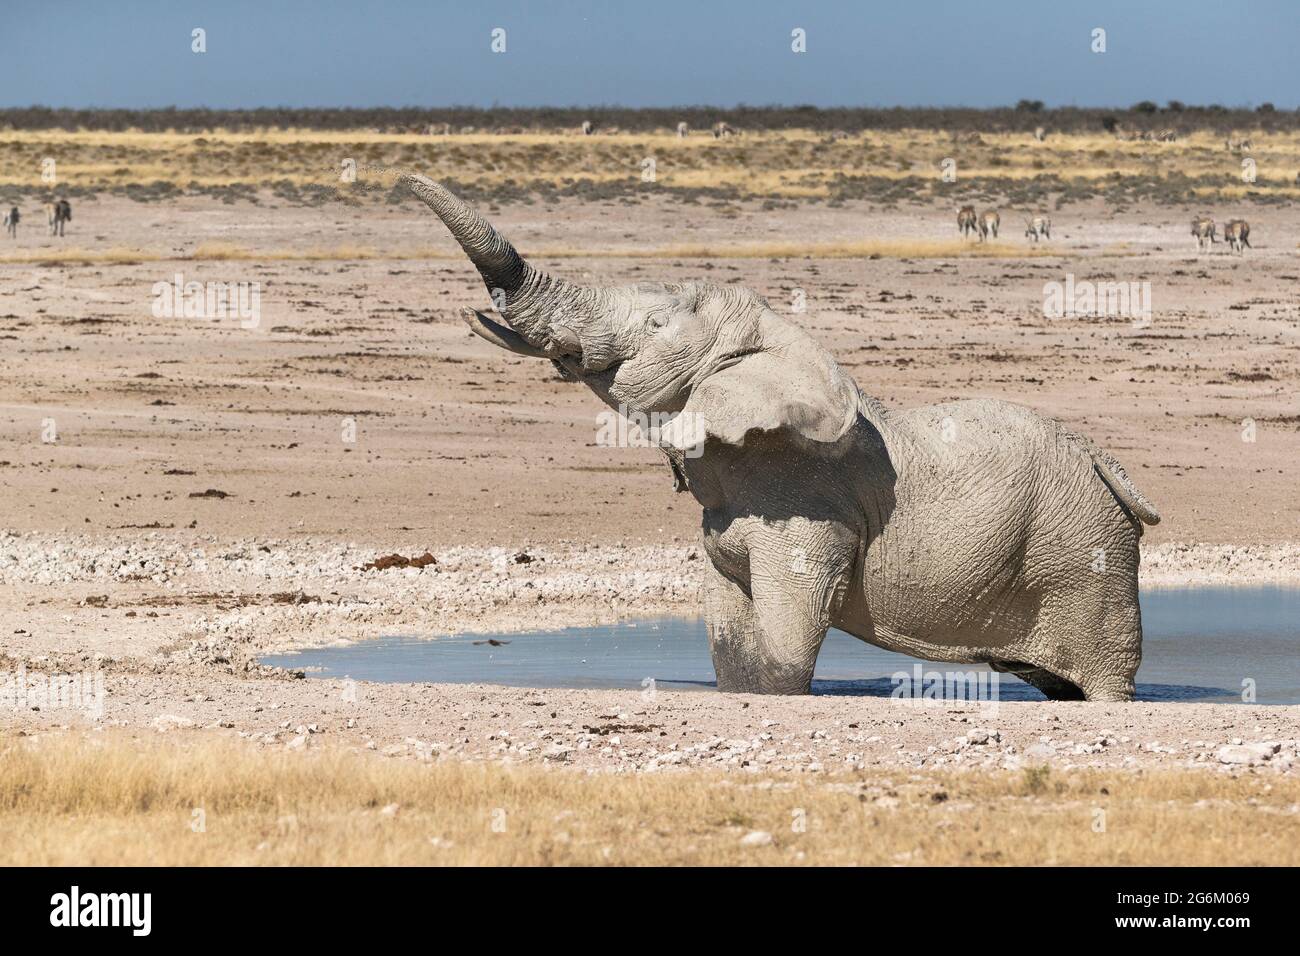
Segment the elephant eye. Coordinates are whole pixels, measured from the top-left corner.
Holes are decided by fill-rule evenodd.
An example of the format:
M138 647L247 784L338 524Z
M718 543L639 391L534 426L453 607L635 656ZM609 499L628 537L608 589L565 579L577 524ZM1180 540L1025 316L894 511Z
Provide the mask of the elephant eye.
M663 312L657 312L649 315L648 320L651 327L656 329L665 327L668 323L670 318L668 314Z

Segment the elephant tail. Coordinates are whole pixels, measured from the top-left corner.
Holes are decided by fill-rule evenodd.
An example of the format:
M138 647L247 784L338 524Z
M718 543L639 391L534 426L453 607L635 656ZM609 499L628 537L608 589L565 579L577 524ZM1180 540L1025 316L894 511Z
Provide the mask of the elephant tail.
M1160 522L1161 516L1155 507L1134 484L1117 460L1103 452L1101 457L1094 455L1094 467L1112 492L1129 511L1145 524L1154 526Z
M1112 493L1126 509L1142 523L1154 526L1160 522L1161 516L1155 507L1136 486L1117 459L1084 436L1069 432L1071 439L1083 446L1091 458L1095 470Z

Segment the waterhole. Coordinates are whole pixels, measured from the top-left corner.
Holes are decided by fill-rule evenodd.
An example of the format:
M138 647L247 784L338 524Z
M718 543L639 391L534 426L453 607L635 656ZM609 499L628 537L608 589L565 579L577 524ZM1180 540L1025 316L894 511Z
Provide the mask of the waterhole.
M394 682L488 683L511 686L574 688L645 688L651 683L663 689L713 691L714 677L703 621L698 618L668 618L547 631L443 636L405 636L269 656L263 663L305 669L309 677ZM1144 592L1141 597L1144 626L1144 659L1136 681L1139 700L1241 702L1253 688L1254 703L1300 704L1300 589L1276 587L1209 587ZM888 697L900 685L895 676L953 672L988 671L985 666L921 661L869 645L834 629L824 643L816 665L813 693ZM1038 700L1043 695L1014 677L999 674L998 697L1004 700Z

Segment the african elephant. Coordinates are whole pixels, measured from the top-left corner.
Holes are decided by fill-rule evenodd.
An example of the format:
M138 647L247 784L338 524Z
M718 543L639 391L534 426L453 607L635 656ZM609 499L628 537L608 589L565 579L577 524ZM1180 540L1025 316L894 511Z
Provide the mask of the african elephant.
M661 413L702 422L703 437L664 446L677 490L689 491L703 508L705 619L720 691L807 694L821 643L830 625L878 646L931 660L987 664L1019 675L1054 699L1129 700L1142 653L1137 569L1142 526L1160 518L1115 459L1087 439L1021 406L982 398L897 411L866 395L809 334L779 317L758 294L743 287L690 283L601 288L575 285L534 268L476 211L429 178L407 175L403 182L441 218L483 277L503 322L469 309L462 314L475 333L512 352L551 360L565 377L585 383L609 406L640 415Z

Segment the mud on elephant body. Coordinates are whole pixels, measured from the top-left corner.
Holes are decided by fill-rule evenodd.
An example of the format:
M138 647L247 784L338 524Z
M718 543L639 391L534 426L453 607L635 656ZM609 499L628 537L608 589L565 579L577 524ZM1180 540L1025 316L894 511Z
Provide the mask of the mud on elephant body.
M411 175L405 183L439 215L482 274L504 321L467 311L470 328L502 348L547 359L621 412L686 416L703 423L702 448L665 447L677 484L701 503L708 567L704 611L720 690L806 694L825 631L833 625L869 643L933 660L985 664L1020 675L1055 699L1131 700L1142 650L1137 581L1141 527L1160 518L1115 460L1086 439L1022 407L994 400L974 400L897 411L867 396L808 334L777 316L760 296L747 289L690 283L599 289L575 286L534 269L476 212L435 182Z

